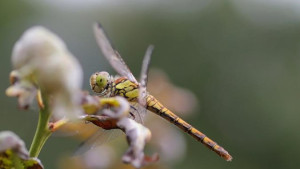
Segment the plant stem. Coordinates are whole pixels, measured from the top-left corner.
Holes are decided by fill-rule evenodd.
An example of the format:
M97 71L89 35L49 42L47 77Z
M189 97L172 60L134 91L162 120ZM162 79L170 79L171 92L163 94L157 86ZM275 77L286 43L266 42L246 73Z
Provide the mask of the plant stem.
M43 97L43 101L45 106L42 108L40 108L39 114L39 118L37 127L32 143L29 151L30 157L38 157L39 154L43 146L51 134L52 132L50 131L48 126L49 120L51 113L49 109L47 97Z

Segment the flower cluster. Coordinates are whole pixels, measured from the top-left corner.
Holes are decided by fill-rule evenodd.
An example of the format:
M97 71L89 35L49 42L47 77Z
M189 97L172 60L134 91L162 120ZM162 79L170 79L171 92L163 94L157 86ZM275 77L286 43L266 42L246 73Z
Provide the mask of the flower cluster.
M31 157L37 157L43 145L51 134L69 123L83 122L89 122L100 128L106 130L117 129L122 131L126 134L129 147L122 158L124 163L128 163L137 168L147 164L158 160L157 154L151 157L144 155L144 147L151 137L151 133L149 129L129 117L130 105L126 99L122 97L103 98L96 96L90 96L87 92L83 92L81 88L83 76L82 69L76 58L71 54L62 40L56 35L45 28L40 26L29 28L16 43L13 49L12 58L13 70L10 75L10 81L11 85L6 91L7 96L18 97L19 107L25 109L29 107L36 97L40 110L40 115L39 124L29 153ZM6 142L0 142L0 149L2 153L8 150L16 150ZM22 149L18 150L14 153L19 154L24 154L29 158L28 152ZM17 141L19 147L25 147L23 142Z

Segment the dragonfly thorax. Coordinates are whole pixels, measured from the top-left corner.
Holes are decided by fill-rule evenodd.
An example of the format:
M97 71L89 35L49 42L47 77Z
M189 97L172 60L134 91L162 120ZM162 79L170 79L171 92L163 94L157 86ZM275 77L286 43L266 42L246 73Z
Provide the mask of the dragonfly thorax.
M112 78L109 74L108 72L103 71L101 72L97 72L91 75L90 80L90 86L92 90L96 93L100 94L101 95L107 95L111 86L112 82Z

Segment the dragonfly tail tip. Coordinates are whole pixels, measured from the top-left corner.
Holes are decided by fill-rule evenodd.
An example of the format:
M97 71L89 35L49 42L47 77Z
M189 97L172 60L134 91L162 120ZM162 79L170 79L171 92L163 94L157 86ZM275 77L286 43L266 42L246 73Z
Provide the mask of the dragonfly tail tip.
M233 159L231 155L228 154L225 156L224 157L225 160L230 162L231 160L232 162L232 158Z

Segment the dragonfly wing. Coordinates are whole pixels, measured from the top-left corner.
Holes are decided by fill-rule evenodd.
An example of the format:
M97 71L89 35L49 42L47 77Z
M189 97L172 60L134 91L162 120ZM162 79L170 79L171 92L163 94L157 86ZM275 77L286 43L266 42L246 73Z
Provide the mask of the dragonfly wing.
M94 33L96 37L96 40L103 54L117 73L128 78L130 80L136 83L138 83L137 81L124 61L121 56L112 46L102 27L99 23L96 23L94 26Z
M79 155L83 154L88 151L94 148L94 147L101 146L101 145L110 141L113 140L121 135L122 135L122 131L118 129L108 130L106 130L99 128L99 131L98 131L94 134L91 136L86 140L80 144L75 152L75 155Z
M143 61L142 68L140 78L139 94L138 101L139 102L138 111L141 119L144 119L144 115L145 116L147 111L146 106L146 102L147 90L146 92L147 81L149 66L152 52L155 46L151 45L147 48Z
M130 114L129 118L130 118L134 120L139 123L143 124L143 120L144 114L147 114L143 111L147 110L144 108L143 110L142 107L139 103L135 102L136 103L131 103L130 110Z

